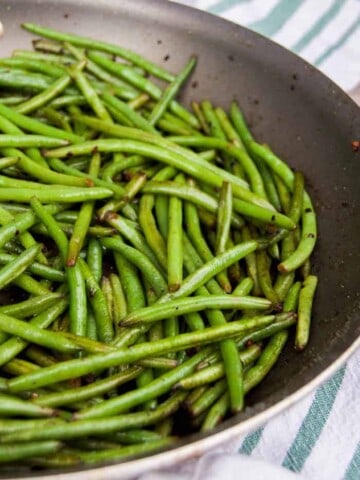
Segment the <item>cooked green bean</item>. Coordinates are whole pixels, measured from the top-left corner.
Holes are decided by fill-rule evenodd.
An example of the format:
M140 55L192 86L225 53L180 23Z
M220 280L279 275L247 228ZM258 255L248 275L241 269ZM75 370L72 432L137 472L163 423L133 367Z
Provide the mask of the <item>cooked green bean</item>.
M162 94L157 103L151 112L148 120L151 125L156 125L158 121L166 110L168 106L173 100L177 94L182 85L186 80L195 66L196 62L196 58L192 57L180 73L176 77L164 90Z
M63 140L40 135L8 135L0 134L0 147L15 147L19 148L30 147L41 147L48 148L55 147L68 144L67 140Z
M121 323L121 326L129 326L139 323L152 322L164 319L172 315L181 315L207 309L231 309L238 310L253 309L266 310L272 307L271 301L261 298L230 295L223 295L219 296L213 295L204 297L197 295L197 296L188 298L170 299L166 303L158 304L140 309L126 316Z
M65 75L56 80L55 82L46 89L26 101L16 105L15 110L19 113L23 114L27 114L42 107L61 94L66 88L70 84L71 80L70 76L65 74Z
M86 234L89 228L92 218L95 205L93 201L91 202L84 202L81 207L77 218L74 225L74 229L71 237L69 241L66 264L69 266L74 266L82 248L85 240ZM89 174L97 176L99 172L101 163L101 156L96 152L92 157L89 168Z
M231 225L232 209L232 190L231 185L227 182L223 182L220 192L217 223L216 240L216 246L215 251L217 255L224 252L228 243L229 239L230 229Z
M0 306L0 313L7 315L12 316L19 319L34 315L40 314L44 310L52 306L53 304L58 302L64 295L61 293L51 293L41 296L34 297L19 303L7 305Z
M299 294L298 313L298 320L296 333L295 344L297 350L303 350L306 346L308 342L309 338L310 327L311 321L311 314L313 301L318 281L317 277L313 275L308 275L304 281L301 289Z
M20 276L31 264L34 260L38 253L40 249L40 245L35 245L30 247L19 255L15 260L1 268L0 273L0 289L3 289L7 285Z
M124 371L102 380L99 380L89 385L82 386L80 387L57 392L40 395L33 400L33 403L40 406L53 407L63 406L79 402L90 399L107 392L114 388L127 382L137 377L141 372L143 368L134 366Z
M9 444L5 446L2 446L0 453L0 463L7 463L29 458L50 454L57 452L61 447L61 443L57 441L45 441L43 442L36 442L16 444Z
M31 324L7 315L0 313L0 330L9 334L17 336L27 341L63 352L74 352L79 350L76 344L64 337L56 333L41 329Z

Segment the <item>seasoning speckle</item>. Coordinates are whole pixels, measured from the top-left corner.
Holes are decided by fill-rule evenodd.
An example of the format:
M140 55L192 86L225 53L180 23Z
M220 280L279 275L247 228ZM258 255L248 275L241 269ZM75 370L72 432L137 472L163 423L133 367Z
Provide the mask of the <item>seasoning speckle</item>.
M360 141L356 140L352 141L352 148L353 152L358 152L360 149Z

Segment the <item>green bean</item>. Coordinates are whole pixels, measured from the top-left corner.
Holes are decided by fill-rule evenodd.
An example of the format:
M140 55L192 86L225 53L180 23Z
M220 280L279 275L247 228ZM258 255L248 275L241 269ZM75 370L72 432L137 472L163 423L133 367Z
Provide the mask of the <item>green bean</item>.
M79 350L76 344L56 333L44 330L34 325L4 314L0 312L0 330L7 333L17 336L24 340L28 341L51 348L57 351L66 352L74 352Z
M44 349L34 344L32 344L26 348L25 354L27 358L35 363L41 367L44 366L49 366L54 364L57 363L57 359L54 356L50 355L44 351Z
M13 222L15 217L13 213L6 208L1 207L0 205L0 212L1 216L0 219L0 223L1 225L5 225L9 224ZM20 236L21 242L24 247L27 248L36 244L36 241L32 238L30 239L25 237L27 233L28 232L23 232ZM4 177L0 176L0 180ZM25 212L21 212L19 213L23 213ZM6 263L8 262L3 262Z
M4 157L0 159L0 170L2 170L15 165L18 163L19 159L16 157Z
M207 410L226 390L226 380L221 380L217 382L213 386L207 389L202 396L193 403L190 409L190 413L193 417L197 417Z
M215 251L217 255L223 253L226 249L229 238L231 224L232 210L232 190L231 186L228 182L224 182L221 188L220 192L218 212L218 216L216 236L216 246Z
M278 175L274 174L273 177L274 182L277 189L277 191L280 201L281 207L283 212L288 213L290 209L291 200L291 196L289 191L283 181Z
M176 315L181 315L207 309L234 309L238 310L247 309L253 309L266 310L272 307L271 301L261 298L230 295L223 295L219 296L213 295L204 297L197 295L196 297L173 299L161 304L156 304L150 307L145 307L127 315L121 322L121 326L128 326L146 322L152 322L165 319L169 316Z
M99 187L79 188L71 187L62 187L54 186L53 188L36 190L31 188L22 190L18 190L14 188L0 188L0 201L6 200L11 201L17 201L29 203L33 197L37 197L41 202L48 203L52 203L56 202L65 203L84 202L84 201L108 198L113 195L112 194L111 190Z
M97 94L95 89L85 75L83 74L82 69L86 64L86 59L77 65L71 66L68 70L70 75L75 82L80 91L83 95L89 105L99 118L107 121L112 122L111 116L109 114Z
M282 207L277 189L273 176L267 165L263 161L258 161L257 165L259 172L262 176L267 197L270 202L274 207L277 211L281 211Z
M18 69L27 70L33 72L37 72L42 73L48 76L55 77L61 77L65 73L65 69L61 65L53 63L53 60L50 64L48 57L46 60L38 56L34 57L34 52L32 52L32 56L28 57L30 52L24 51L19 51L15 56L13 51L13 57L9 58L4 58L0 60L0 66L3 66ZM57 56L57 60L61 57Z
M37 405L51 407L55 407L69 405L86 400L90 399L108 392L113 389L137 377L141 373L142 369L141 367L134 366L122 372L120 372L110 377L105 378L102 380L98 380L91 384L59 392L49 393L37 397L32 401Z
M171 445L175 442L175 438L167 437L156 440L152 440L145 443L105 450L97 452L81 453L79 455L80 459L87 464L96 463L102 461L113 461L123 459L137 455L143 454L156 451L162 449Z
M33 315L38 315L44 310L50 307L54 304L58 302L62 297L63 299L63 294L59 293L50 293L45 295L44 295L27 299L27 300L14 304L0 306L0 313L11 316L21 319Z
M202 368L198 371L192 374L181 380L175 386L175 388L193 389L205 384L211 383L220 379L224 377L225 372L223 363L216 363L208 367ZM243 365L245 367L249 365L257 359L261 353L262 349L258 345L254 344L238 354Z
M44 442L36 442L17 444L9 444L5 446L2 446L0 453L0 463L7 463L28 458L32 458L37 456L46 455L57 452L61 447L61 443L57 441L46 441Z
M86 287L88 291L89 300L92 306L96 320L97 330L100 340L105 342L109 342L112 340L114 332L112 322L105 298L101 289L87 264L83 259L79 258L77 262L79 265L80 271L85 282ZM73 269L76 267L70 267Z
M214 403L207 413L201 427L201 431L206 431L210 430L214 428L218 425L225 415L228 409L228 393L226 392Z
M161 300L161 303L165 303L166 301L187 296L195 291L218 273L256 249L258 244L254 241L249 241L238 245L226 251L212 260L206 263L200 268L192 274L185 278L180 288L175 292L164 295Z
M92 218L95 205L94 202L84 202L80 208L79 213L74 225L74 229L71 237L69 241L66 264L69 266L74 266L85 241L86 234L89 228ZM89 174L95 176L99 173L101 162L101 158L99 154L95 153L92 157L89 168Z
M73 143L79 142L81 138L73 134L47 125L35 119L28 117L17 112L13 109L7 107L0 103L0 114L12 122L19 127L31 132L47 136L65 140Z
M238 106L236 101L232 101L230 109L230 116L236 130L247 149L250 150L249 145L253 141L253 137L251 133L246 124L245 119Z
M296 311L298 302L299 295L301 287L301 282L298 281L293 284L289 290L284 301L284 305L283 308L284 312L287 312Z
M304 349L308 343L309 337L310 328L311 320L311 313L313 301L318 281L317 277L313 275L308 275L303 283L302 289L300 290L298 308L298 318L295 341L295 345L296 349L300 351Z
M40 250L40 246L36 245L30 247L22 253L12 262L5 265L0 271L0 289L4 288L7 284L11 283L14 279L20 276L28 267L34 260Z
M232 295L239 296L244 296L249 295L252 290L254 286L254 282L253 281L250 277L246 277L235 287L232 293Z
M45 75L27 72L23 70L4 70L0 69L0 86L5 88L10 89L20 90L22 93L27 92L38 92L48 88L51 82L51 79Z
M187 79L190 75L196 64L196 59L192 57L183 69L175 78L164 90L162 94L157 103L151 112L148 120L151 125L156 125L159 120L167 109L169 105L173 100L177 94L180 89L182 85Z
M256 254L257 270L259 282L261 289L266 297L271 301L276 308L280 301L277 293L274 288L272 284L272 280L270 274L270 262L268 256L264 250L259 250Z
M90 238L88 242L87 251L87 263L96 281L99 283L101 279L102 275L102 266L103 262L102 253L102 248L99 240L94 238Z
M84 47L90 49L101 51L119 56L143 68L155 76L168 81L172 81L173 77L168 72L143 58L143 57L131 51L109 43L94 40L76 35L64 33L30 23L26 23L22 25L26 30L44 37L63 42L67 42L76 46Z
M158 261L163 268L167 268L167 251L166 244L157 227L152 211L154 204L154 195L143 195L140 200L139 217L139 222L144 233L147 242L154 253Z
M36 429L37 428L41 428L45 426L49 426L61 423L64 421L56 417L52 418L37 418L33 419L28 418L24 419L10 419L4 418L0 420L0 433L5 434L15 432L23 429L32 428Z
M168 251L167 265L168 287L170 292L178 290L181 284L183 276L183 253L182 230L182 214L183 208L181 200L175 197L171 197L169 201L168 237L167 238L167 253ZM182 178L179 174L174 181L181 182Z
M61 94L71 82L71 78L69 75L65 74L57 80L46 89L26 101L16 105L15 110L19 113L23 114L27 114L42 107Z
M12 284L22 289L28 293L32 295L43 295L51 293L49 289L33 278L25 273L23 273L12 281Z
M0 135L0 148L8 147L6 148L16 147L20 148L33 147L43 147L48 148L55 147L68 144L68 141L50 137L39 135L8 135Z
M218 120L219 124L227 139L233 144L240 147L244 148L243 144L240 137L233 126L228 116L225 111L221 107L215 108L215 113Z
M32 404L19 398L2 393L0 395L0 415L6 417L6 416L17 415L27 417L48 417L54 415L54 411L50 408L46 408Z
M7 373L8 374L16 376L31 373L40 369L40 367L28 361L16 358L6 363L7 364L2 367L3 372Z

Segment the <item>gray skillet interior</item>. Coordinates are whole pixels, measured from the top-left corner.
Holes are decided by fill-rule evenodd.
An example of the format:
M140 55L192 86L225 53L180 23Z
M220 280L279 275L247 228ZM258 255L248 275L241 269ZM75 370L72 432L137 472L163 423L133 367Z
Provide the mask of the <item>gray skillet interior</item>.
M191 54L198 55L198 65L189 83L182 93L182 99L186 102L208 98L213 102L226 108L234 97L238 100L258 140L267 143L294 168L305 172L309 190L314 199L319 219L320 235L312 270L320 276L310 346L300 355L294 351L290 342L280 361L264 382L249 395L247 410L223 423L218 431L228 428L265 410L310 382L351 346L360 333L359 311L360 257L360 217L358 210L360 203L360 154L352 152L351 141L360 137L360 120L359 109L339 88L312 67L279 46L248 30L209 15L161 0L125 0L119 1L97 0L0 0L0 17L6 33L0 42L0 55L5 56L15 48L30 47L31 36L19 28L22 22L29 21L110 41L132 49L175 72L179 70ZM203 437L195 435L185 441L198 440Z

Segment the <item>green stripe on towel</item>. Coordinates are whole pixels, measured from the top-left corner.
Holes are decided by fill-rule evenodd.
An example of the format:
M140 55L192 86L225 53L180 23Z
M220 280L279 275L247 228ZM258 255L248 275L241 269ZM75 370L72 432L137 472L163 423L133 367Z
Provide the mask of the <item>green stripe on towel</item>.
M332 4L324 13L307 32L306 34L301 37L298 41L291 49L297 53L304 49L315 37L319 35L322 31L338 13L347 2L343 0L334 0Z
M319 388L299 430L283 461L282 465L290 470L296 472L300 472L307 459L311 453L327 421L344 377L345 371L345 365L328 381Z
M256 447L260 440L264 427L262 427L247 435L244 440L239 450L239 453L249 455L251 455L252 452Z
M300 7L304 0L280 0L269 13L266 17L249 25L249 29L250 28L262 34L267 36L271 36L275 34L287 21L296 11Z

